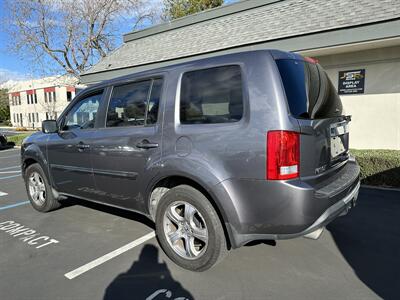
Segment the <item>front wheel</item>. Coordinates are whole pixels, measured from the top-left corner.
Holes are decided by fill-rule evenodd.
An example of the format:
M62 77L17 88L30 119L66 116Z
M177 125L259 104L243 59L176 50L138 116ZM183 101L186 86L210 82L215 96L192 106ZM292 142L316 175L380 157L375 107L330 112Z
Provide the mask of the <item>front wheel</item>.
M161 246L168 257L181 267L193 271L204 271L210 268L219 262L225 255L227 251L227 247L226 240L223 228L217 213L207 198L199 190L187 185L180 185L169 190L160 200L156 216L156 227L157 237Z
M32 206L38 211L43 212L47 212L55 209L59 207L60 203L54 197L50 186L42 168L38 163L35 163L29 166L28 166L25 172L25 183L28 196Z

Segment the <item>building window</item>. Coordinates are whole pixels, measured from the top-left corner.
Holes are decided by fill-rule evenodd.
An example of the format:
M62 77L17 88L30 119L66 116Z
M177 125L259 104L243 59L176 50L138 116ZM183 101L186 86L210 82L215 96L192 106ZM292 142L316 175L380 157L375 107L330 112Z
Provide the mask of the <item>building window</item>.
M56 93L54 92L45 92L45 102L50 102L48 103L55 102L56 102Z
M71 91L67 91L66 96L67 94L67 100L69 103L72 99L72 92Z
M46 120L49 120L49 114L50 113L46 112Z
M33 122L31 120L31 113L28 113L28 114L29 123Z
M36 114L36 122L41 122L39 120L39 116L37 112Z
M21 105L21 98L19 94L20 93L12 95L11 100L11 105Z
M55 87L51 87L49 88L45 88L44 91L45 103L49 102L56 102L56 96Z
M37 98L36 91L34 90L30 90L26 92L27 94L27 102L28 104L32 104L37 103Z
M181 83L180 116L180 120L182 124L201 124L224 123L236 122L242 119L243 113L243 100L241 71L239 66L224 66L219 67L188 72L183 75Z

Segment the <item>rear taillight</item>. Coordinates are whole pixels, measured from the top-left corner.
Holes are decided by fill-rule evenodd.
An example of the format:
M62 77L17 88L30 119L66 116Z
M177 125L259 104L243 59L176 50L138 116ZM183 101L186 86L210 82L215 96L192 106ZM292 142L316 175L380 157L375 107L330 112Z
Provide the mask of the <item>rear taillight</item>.
M280 180L291 179L299 177L300 159L300 148L299 133L290 131L269 131L267 134L267 145L266 178L269 180Z

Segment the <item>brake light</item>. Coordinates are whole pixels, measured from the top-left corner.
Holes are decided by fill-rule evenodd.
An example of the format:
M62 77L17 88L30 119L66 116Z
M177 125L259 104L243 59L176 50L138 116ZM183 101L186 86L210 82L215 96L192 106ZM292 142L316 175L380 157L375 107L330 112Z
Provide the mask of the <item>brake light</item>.
M300 144L299 133L291 131L269 131L267 134L267 142L266 179L271 180L280 180L291 179L299 177L300 159Z

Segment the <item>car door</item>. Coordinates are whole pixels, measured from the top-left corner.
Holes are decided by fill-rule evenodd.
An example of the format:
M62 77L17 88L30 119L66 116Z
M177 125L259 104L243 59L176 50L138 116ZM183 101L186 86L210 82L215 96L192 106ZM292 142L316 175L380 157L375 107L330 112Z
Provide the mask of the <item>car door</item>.
M146 210L144 195L149 179L153 176L151 166L161 158L161 127L159 115L160 99L163 82L162 78L152 78L114 86L112 89L107 109L104 127L98 130L92 148L92 157L94 178L100 201L110 204L127 208L142 212Z
M95 189L92 166L90 157L91 153L90 145L93 139L98 121L97 115L103 99L103 90L99 90L77 99L61 117L59 121L59 132L51 135L47 144L47 149L50 173L54 184L58 192L85 198L95 198L96 193Z

